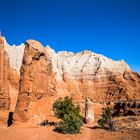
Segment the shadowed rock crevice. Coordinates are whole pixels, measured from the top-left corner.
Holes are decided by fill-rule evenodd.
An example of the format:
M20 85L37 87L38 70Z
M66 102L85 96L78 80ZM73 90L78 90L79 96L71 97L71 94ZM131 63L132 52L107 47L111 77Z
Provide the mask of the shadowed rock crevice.
M8 127L13 124L13 120L14 122L13 117L13 112L9 112L8 121L7 120L8 126Z
M122 102L124 101L116 103L115 102L114 109L114 116L140 116L140 107L139 109L140 104L140 100L135 100L137 101L133 100L135 101L128 101Z

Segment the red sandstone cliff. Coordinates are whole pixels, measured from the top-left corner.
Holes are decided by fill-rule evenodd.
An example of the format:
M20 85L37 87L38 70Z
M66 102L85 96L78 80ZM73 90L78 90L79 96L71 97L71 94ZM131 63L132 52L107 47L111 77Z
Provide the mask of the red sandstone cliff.
M89 119L94 120L94 116L100 115L102 107L108 104L113 104L117 101L136 100L140 100L140 75L130 70L129 66L123 61L114 61L104 56L88 51L84 51L76 54L68 52L62 52L56 53L49 47L44 47L38 42L34 40L30 40L26 41L26 46L24 51L24 45L22 45L17 47L8 45L3 37L1 37L0 48L0 75L0 111L4 110L4 112L0 117L5 124L8 118L8 113L14 111L14 118L15 122L28 122L36 124L46 119L51 120L53 119L52 105L55 99L59 97L72 96L75 103L79 103L81 107L81 113L84 115L86 111L86 117ZM89 106L88 111L85 104L86 99L88 101L87 105Z
M71 95L75 102L79 103L82 109L81 111L84 116L85 108L85 99L88 98L93 104L90 110L88 115L90 119L94 119L92 114L99 115L101 110L101 107L104 106L104 102L114 102L120 100L129 100L140 99L140 78L139 74L131 71L128 66L124 61L114 61L101 55L96 54L89 51L84 51L76 54L65 52L55 53L52 49L48 47L44 48L39 42L32 40L28 40L26 43L26 48L24 53L23 62L21 69L20 86L18 99L15 114L14 112L14 117L16 121L26 122L27 121L37 123L40 121L51 118L53 116L52 107L53 102L57 97Z
M21 66L22 56L24 48L24 45L18 46L18 48L15 46L11 46L6 42L5 38L0 36L0 127L7 127L7 122L9 114L9 112L13 112L15 109L16 104L17 100L18 93L19 91L19 79L20 77L19 70ZM21 54L20 51L17 50L21 50ZM21 57L18 57L19 56Z

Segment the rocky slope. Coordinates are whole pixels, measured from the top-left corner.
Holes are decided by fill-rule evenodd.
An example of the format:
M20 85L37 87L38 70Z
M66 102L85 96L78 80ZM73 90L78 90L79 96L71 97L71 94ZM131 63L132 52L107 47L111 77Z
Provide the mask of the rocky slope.
M36 124L46 119L53 120L52 105L55 99L59 97L63 97L68 95L72 97L75 103L79 103L81 107L81 113L90 120L95 120L100 114L103 106L107 104L114 104L118 101L133 100L140 100L140 75L130 70L129 66L123 61L114 61L104 56L94 53L90 51L84 51L76 54L69 52L63 52L55 53L55 51L48 46L44 47L38 42L34 40L27 40L25 50L24 49L24 44L19 47L9 47L6 42L4 46L6 53L5 57L8 57L8 61L9 71L12 73L9 79L9 83L11 83L9 87L15 90L16 96L18 95L17 101L10 90L7 95L11 104L7 103L6 104L13 108L12 112L15 108L12 104L17 102L15 111L14 112L14 118L15 122L28 122ZM20 82L19 79L19 73L20 75ZM4 99L7 96L3 96ZM12 75L14 70L14 75Z

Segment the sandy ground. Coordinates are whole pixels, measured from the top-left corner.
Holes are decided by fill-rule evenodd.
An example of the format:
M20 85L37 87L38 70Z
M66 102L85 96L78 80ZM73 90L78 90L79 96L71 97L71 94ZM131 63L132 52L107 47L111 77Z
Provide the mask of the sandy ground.
M7 128L1 128L0 131L0 140L140 140L140 130L121 130L113 132L111 132L101 129L98 128L94 129L87 126L84 126L82 129L81 134L74 135L62 134L53 131L54 127L53 126L49 126L47 127L38 127L22 128L24 127L15 128L11 127Z

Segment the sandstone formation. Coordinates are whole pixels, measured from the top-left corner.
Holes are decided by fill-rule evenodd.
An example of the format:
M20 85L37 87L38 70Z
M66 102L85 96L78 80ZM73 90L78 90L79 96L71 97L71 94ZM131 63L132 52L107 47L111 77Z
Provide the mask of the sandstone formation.
M130 100L131 101L120 102L122 101L115 103L114 108L114 115L117 116L130 116L128 115L136 116L140 116L140 100L134 100L136 101Z
M85 103L85 119L86 123L94 122L94 104L89 100L91 99L86 98Z
M8 81L9 75L9 60L6 53L4 49L4 41L1 37L0 39L0 125L1 127L5 127L7 125L7 121L8 111L10 108L10 102L9 89L10 91L9 87L9 83Z
M17 100L19 84L19 79L20 75L19 73L22 61L22 57L24 49L24 45L23 44L19 46L11 46L6 42L5 38L0 36L0 127L4 127L7 126L7 122L9 114L9 112L13 112L15 108ZM18 51L19 50L21 51ZM18 56L20 57L17 57Z
M20 74L20 70L22 62L23 55L25 46L23 43L21 45L17 46L13 45L14 46L10 46L7 42L5 38L3 38L4 40L4 49L7 54L7 55L9 59L9 65L10 71L9 80L9 84L10 92L9 90L10 102L10 110L12 113L15 109L16 104L17 100L17 98L19 90L19 84Z
M21 69L21 75L20 80L19 93L18 100L14 117L15 120L26 121L30 118L33 122L35 121L39 122L40 118L43 122L42 118L43 116L43 119L46 118L46 115L50 115L50 113L52 105L52 101L51 96L56 96L55 81L55 76L53 70L53 65L51 59L53 51L49 48L45 48L38 42L31 40L29 40L25 42L27 43L25 50L23 59L23 63Z
M14 112L14 117L15 122L22 122L31 123L36 125L40 123L45 120L51 121L55 119L53 115L52 109L52 105L55 100L59 97L71 96L76 104L80 104L81 108L81 113L87 120L96 120L100 115L102 111L102 107L109 105L115 107L117 101L121 101L140 100L140 75L130 70L129 66L123 61L114 61L102 55L91 52L86 50L78 53L66 52L56 52L48 46L44 47L38 42L34 40L27 40L25 48L23 43L19 46L9 46L4 37L1 37L0 48L0 75L0 111L5 111L0 117L1 121L6 123L8 116L9 112ZM85 103L87 99L90 101L90 105Z
M75 103L79 103L81 107L81 112L83 115L87 112L92 112L86 110L85 105L85 99L88 98L94 103L93 112L95 112L95 115L99 117L99 116L102 111L102 107L106 105L114 102L120 100L131 100L140 99L140 77L138 73L132 72L127 64L123 61L114 61L101 55L88 51L84 51L76 54L69 52L62 52L56 53L48 46L44 48L39 42L32 40L26 41L26 46L23 59L23 63L21 69L21 73L18 99L16 109L14 116L15 121L28 122L32 122L36 123L40 121L40 122L46 119L51 119L53 115L52 109L52 105L55 99L61 96L63 97L68 95L72 97ZM94 118L90 113L86 116L90 116L89 119Z

